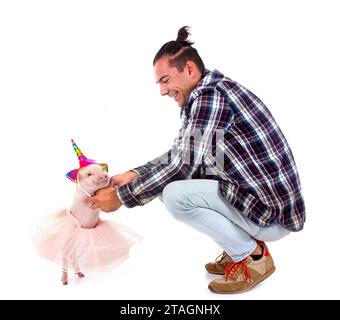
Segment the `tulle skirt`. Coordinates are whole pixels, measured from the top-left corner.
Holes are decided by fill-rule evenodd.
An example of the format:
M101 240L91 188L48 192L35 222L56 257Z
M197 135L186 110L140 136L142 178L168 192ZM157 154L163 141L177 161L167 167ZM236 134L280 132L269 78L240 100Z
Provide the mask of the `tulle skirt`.
M65 269L73 268L75 272L82 271L106 271L118 265L128 258L130 248L137 242L142 239L139 235L127 227L117 222L104 220L99 220L95 227L89 229L81 227L79 222L75 217L70 214L69 210L63 210L54 214L39 219L34 222L31 227L33 241L37 249L40 256L49 260L55 261Z

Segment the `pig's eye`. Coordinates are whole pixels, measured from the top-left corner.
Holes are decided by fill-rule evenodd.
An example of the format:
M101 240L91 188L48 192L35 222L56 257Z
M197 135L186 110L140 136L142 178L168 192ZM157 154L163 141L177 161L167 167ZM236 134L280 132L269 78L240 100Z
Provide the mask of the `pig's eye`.
M88 173L87 175L88 177L92 176L92 173Z

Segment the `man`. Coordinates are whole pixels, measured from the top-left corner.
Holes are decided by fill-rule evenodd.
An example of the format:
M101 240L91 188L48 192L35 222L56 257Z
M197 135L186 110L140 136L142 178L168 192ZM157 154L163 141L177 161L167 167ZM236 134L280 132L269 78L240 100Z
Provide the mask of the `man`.
M305 219L305 209L298 174L292 153L284 136L270 112L260 99L244 87L228 78L216 70L207 71L197 51L187 39L189 34L186 26L179 30L177 40L168 42L162 46L153 61L155 78L160 87L160 94L173 98L181 109L182 127L170 151L140 167L112 177L111 182L117 189L111 187L98 192L96 196L88 199L88 203L107 212L116 211L123 203L127 208L143 205L159 196L170 213L178 219L209 236L225 250L215 261L204 266L208 272L225 276L210 282L209 289L217 293L231 293L247 291L272 274L275 268L272 258L264 241L275 241L294 231L302 230Z

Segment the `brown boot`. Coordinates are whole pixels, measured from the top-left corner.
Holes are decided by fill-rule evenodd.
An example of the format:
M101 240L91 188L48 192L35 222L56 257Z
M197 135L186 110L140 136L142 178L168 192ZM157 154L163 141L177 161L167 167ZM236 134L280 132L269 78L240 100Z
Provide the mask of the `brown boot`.
M239 293L244 292L249 290L259 283L264 280L272 274L275 270L274 262L266 246L262 242L261 245L263 250L261 258L255 261L252 256L249 256L243 260L239 262L234 262L228 265L225 271L225 277L211 281L208 287L210 290L216 293Z
M229 265L234 262L233 261L228 255L224 250L215 260L215 262L206 263L205 268L209 273L214 274L223 275L226 268Z

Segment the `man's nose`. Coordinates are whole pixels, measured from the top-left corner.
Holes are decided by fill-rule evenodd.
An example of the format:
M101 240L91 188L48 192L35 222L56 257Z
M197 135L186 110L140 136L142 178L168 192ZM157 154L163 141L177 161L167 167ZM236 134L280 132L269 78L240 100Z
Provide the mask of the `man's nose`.
M166 87L161 85L160 88L160 95L162 96L167 95L169 91Z

